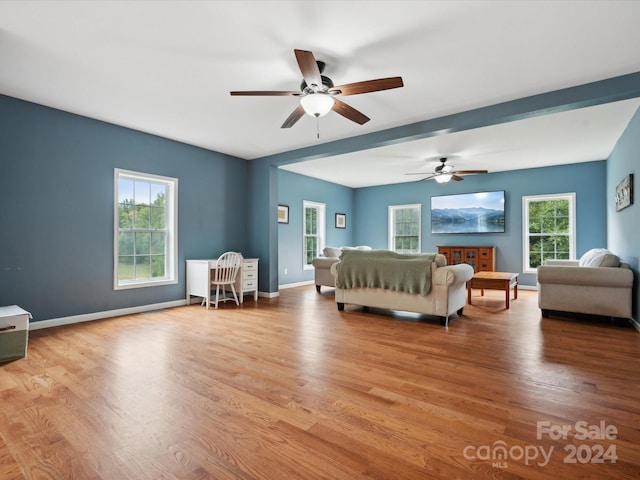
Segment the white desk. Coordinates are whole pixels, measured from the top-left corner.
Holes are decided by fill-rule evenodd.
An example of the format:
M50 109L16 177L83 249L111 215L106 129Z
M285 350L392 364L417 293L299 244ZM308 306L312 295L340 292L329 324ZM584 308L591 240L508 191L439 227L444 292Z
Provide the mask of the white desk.
M200 260L186 260L186 302L189 306L191 302L191 296L203 297L206 301L207 310L210 306L210 299L212 270L215 269L217 259L204 259ZM244 258L234 286L240 302L243 304L244 294L248 292L253 292L255 301L257 301L258 293L258 258Z

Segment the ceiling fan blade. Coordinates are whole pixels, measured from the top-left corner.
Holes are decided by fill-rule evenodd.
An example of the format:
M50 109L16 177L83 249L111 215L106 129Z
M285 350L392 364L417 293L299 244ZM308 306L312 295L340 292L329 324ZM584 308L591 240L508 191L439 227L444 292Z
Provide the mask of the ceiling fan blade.
M306 113L301 105L298 105L298 106L289 116L282 125L281 128L290 128Z
M422 181L431 179L439 175L435 174L429 174L424 172L420 173L414 172L410 172L412 173L405 173L405 175L420 175L425 177L416 181Z
M334 97L334 104L332 108L335 112L339 114L352 121L361 125L369 121L371 119L354 108L339 100Z
M421 181L430 180L438 176L439 175L433 174L431 175L430 175L426 177L419 180L417 181Z
M453 174L451 178L452 180L456 181L460 181L464 180L464 178L457 175Z
M459 170L451 172L453 174L463 175L466 174L485 174L489 172L486 170Z
M341 95L353 95L403 87L403 81L401 77L391 77L386 78L357 82L334 87L329 89L329 92L339 91Z
M232 91L229 93L233 96L292 96L301 95L301 92L291 91Z
M312 52L303 50L296 50L294 52L300 69L306 84L310 87L315 84L318 87L322 87L322 83L320 71L315 58Z

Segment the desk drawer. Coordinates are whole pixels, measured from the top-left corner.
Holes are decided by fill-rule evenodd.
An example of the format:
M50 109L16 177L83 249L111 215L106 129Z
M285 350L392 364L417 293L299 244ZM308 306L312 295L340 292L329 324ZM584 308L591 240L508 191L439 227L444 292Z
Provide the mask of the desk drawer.
M245 271L257 271L257 262L247 262L245 261L242 266L243 273Z
M243 270L242 275L242 277L243 281L250 280L255 280L257 277L257 273L254 269L253 271L249 270L250 271Z
M243 291L251 290L255 290L257 287L257 280L253 279L251 280L243 280L242 287Z

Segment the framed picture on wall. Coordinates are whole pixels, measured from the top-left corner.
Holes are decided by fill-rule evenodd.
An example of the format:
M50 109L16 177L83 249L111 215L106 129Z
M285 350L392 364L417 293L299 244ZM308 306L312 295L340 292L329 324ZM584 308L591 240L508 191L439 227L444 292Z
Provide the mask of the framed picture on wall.
M616 187L616 211L619 211L633 204L633 174L630 174L622 180Z
M335 216L335 228L345 229L346 227L346 214L340 213L336 213Z
M278 205L278 223L284 224L288 224L289 222L289 206L285 205Z

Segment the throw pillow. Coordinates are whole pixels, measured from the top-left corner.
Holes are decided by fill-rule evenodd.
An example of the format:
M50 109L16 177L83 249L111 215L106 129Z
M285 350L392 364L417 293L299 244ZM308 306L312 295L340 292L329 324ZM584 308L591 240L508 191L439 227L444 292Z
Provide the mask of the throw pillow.
M342 253L340 248L332 247L325 247L323 250L323 255L326 257L336 257L334 258L340 257L341 253Z
M616 255L609 251L601 248L602 249L592 249L585 253L580 259L579 266L592 267L618 267L620 263L619 259Z

